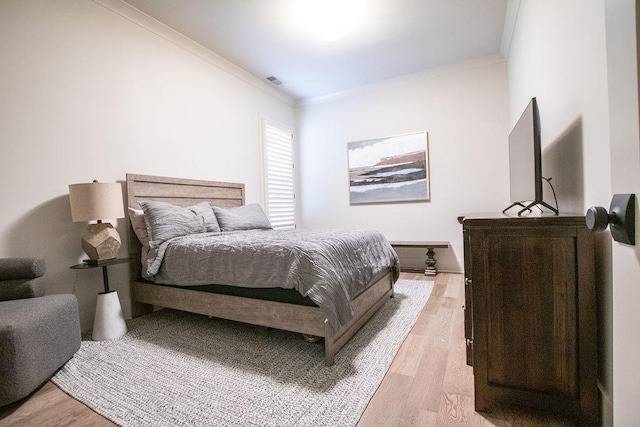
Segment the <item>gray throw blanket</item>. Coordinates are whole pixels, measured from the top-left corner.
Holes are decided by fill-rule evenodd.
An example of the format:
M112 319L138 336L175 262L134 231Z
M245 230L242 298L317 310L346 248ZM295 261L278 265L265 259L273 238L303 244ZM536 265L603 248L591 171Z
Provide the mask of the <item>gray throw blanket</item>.
M282 288L298 290L302 296L307 296L323 310L329 320L330 325L336 330L350 321L354 315L350 302L372 279L376 274L387 268L392 267L394 282L399 275L398 258L392 247L381 233L373 230L249 230L245 231L194 234L170 239L149 252L148 266L145 277L157 283L184 286L215 284L257 288Z

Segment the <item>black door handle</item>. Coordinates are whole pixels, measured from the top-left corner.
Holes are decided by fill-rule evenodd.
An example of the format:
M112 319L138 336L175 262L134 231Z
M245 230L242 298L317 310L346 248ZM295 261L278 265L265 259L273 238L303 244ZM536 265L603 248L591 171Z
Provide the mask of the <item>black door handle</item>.
M615 194L612 199L609 212L603 207L592 207L587 210L586 215L586 224L589 229L595 231L604 231L610 223L611 225L611 232L613 239L619 242L628 244L635 245L635 194Z

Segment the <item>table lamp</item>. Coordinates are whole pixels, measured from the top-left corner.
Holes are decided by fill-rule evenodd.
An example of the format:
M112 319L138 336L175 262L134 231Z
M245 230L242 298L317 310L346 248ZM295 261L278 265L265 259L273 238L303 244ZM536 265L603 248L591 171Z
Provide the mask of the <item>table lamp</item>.
M92 336L93 340L105 340L117 338L125 334L127 330L117 292L109 289L107 266L113 264L128 260L116 258L121 245L120 236L110 223L102 223L103 219L123 218L124 214L121 183L101 183L94 181L90 183L74 184L69 185L69 190L72 218L72 222L93 221L98 222L89 224L82 237L82 248L89 258L85 263L70 267L83 269L87 268L102 267L104 286L104 292L98 294Z
M69 192L72 218L72 222L97 221L97 223L90 223L82 236L81 245L91 262L97 263L97 261L115 258L121 246L121 239L115 228L109 223L105 223L101 221L107 219L124 218L124 213L121 183L100 183L95 180L91 183L85 183L69 185Z

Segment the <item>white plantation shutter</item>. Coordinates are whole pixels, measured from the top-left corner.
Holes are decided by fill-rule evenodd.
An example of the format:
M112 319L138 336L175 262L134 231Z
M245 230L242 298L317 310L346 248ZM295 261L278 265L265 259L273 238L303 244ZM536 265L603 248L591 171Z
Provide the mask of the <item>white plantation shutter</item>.
M269 219L274 229L295 229L295 207L293 149L292 130L286 127L265 119L263 125L263 140L264 170L265 206Z

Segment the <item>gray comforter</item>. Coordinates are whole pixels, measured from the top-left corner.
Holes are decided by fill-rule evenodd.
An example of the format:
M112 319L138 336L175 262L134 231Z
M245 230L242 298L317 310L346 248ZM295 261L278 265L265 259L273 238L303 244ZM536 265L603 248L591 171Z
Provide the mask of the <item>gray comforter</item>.
M395 281L399 275L398 259L394 250L382 234L372 230L325 230L317 231L281 230L251 230L231 232L194 234L171 239L150 250L145 277L157 283L187 286L218 284L259 288L279 288L295 289L315 302L326 314L332 327L336 330L354 318L350 300L368 284L375 275L386 268L392 267Z

